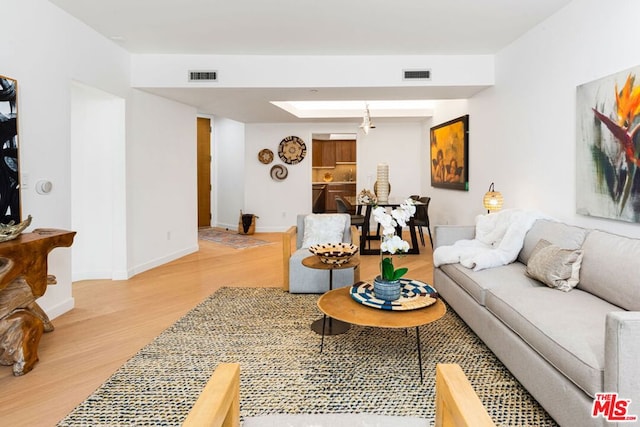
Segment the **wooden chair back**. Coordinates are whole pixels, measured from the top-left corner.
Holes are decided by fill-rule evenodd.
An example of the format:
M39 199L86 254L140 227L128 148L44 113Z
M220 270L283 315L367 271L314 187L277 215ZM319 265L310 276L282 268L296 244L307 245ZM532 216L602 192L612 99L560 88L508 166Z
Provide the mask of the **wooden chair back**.
M184 427L240 427L240 365L237 363L230 364L220 364L216 369L182 425Z
M496 427L459 365L455 364L436 364L436 427ZM182 427L240 427L240 365L236 363L230 364L220 364L216 369L184 422Z
M436 364L436 414L435 427L496 427L462 370L458 364Z

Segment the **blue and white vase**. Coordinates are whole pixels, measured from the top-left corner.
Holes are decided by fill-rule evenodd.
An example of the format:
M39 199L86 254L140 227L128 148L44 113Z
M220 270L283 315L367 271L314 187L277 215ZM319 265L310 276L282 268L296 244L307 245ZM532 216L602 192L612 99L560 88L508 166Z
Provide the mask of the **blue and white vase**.
M384 280L381 276L377 276L374 280L374 294L376 298L387 301L394 301L399 299L401 294L401 284L400 280L390 281Z

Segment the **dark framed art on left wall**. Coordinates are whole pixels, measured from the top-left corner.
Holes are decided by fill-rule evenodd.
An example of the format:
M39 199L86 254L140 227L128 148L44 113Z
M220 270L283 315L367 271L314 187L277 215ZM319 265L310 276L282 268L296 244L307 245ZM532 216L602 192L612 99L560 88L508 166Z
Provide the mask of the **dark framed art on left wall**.
M1 149L0 166L0 223L6 224L13 220L17 224L21 218L20 207L20 196L18 146L18 112L17 108L18 98L18 85L16 80L0 75L0 145Z

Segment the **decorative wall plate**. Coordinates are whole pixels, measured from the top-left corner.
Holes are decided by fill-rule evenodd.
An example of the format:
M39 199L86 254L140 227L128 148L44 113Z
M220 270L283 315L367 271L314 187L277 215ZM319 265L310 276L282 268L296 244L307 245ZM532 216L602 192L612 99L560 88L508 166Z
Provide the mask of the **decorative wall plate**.
M269 149L262 149L258 154L258 158L260 162L264 164L268 164L272 162L274 157L274 153Z
M275 165L271 168L270 173L270 175L273 180L280 181L285 180L288 175L288 171L286 167L282 165Z
M306 155L307 150L304 141L300 138L296 136L287 136L280 142L278 150L278 154L280 158L283 162L287 164L294 165L302 161Z

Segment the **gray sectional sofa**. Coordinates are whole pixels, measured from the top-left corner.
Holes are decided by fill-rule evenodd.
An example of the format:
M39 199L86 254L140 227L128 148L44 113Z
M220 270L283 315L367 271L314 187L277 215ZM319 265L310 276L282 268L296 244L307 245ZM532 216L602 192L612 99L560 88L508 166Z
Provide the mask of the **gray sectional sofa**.
M631 399L626 415L640 415L640 241L597 230L590 230L540 218L526 234L523 247L516 261L508 265L477 271L455 264L446 264L434 269L434 286L443 298L485 343L521 383L561 426L613 426L617 423L605 420L603 416L591 417L595 393L616 392L619 399ZM564 249L582 249L583 255L578 286L567 292L551 288L525 274L529 258L541 238ZM475 226L436 226L435 231L435 246L451 245L459 239L474 239ZM618 423L627 426L636 423Z

